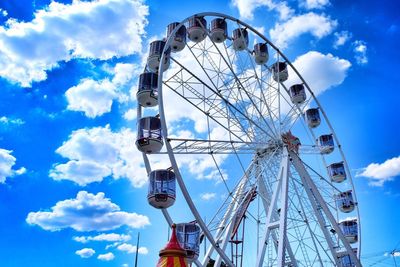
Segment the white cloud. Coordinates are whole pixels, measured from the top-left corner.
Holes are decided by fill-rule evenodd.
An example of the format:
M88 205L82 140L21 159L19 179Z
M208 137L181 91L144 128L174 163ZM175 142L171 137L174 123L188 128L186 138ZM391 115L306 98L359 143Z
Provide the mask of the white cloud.
M342 83L346 77L348 71L351 66L350 62L344 59L341 59L330 54L326 54L326 55L316 51L311 51L298 57L293 63L294 67L298 70L316 96L322 93L330 88L338 85ZM289 72L289 79L284 83L289 86L300 82L300 81L290 67Z
M137 114L137 110L134 108L128 110L123 114L125 115L123 115L126 120L130 121L136 119Z
M94 182L101 182L104 177L111 175L111 169L108 167L100 164L96 162L90 161L81 160L79 161L75 160L71 160L67 162L68 163L55 165L53 169L51 170L50 175L54 180L70 180L76 183L81 186Z
M333 29L337 26L337 22L322 14L318 14L311 12L308 13L291 17L289 20L283 23L277 23L274 28L270 30L270 35L274 43L280 48L286 48L289 43L294 39L298 37L303 34L308 33L318 39L326 36L331 33Z
M114 243L106 245L105 249L108 250L109 248L113 248L121 244L120 242L114 242Z
M356 40L353 44L354 45L354 49L355 57L357 64L362 65L364 65L368 63L367 49L367 45L366 42L360 40Z
M274 10L274 11L278 12L280 19L284 20L291 16L294 12L288 5L285 1L277 1L277 2L270 0L231 0L231 2L234 6L238 8L241 18L245 19L252 20L254 16L254 10L261 7L266 7L270 10Z
M340 32L336 32L334 33L335 39L334 44L334 48L338 48L343 45L351 38L352 34L350 32L346 31L342 31Z
M18 125L16 126L22 125L26 122L21 119L17 118L18 119L12 119L5 116L1 116L3 117L0 117L0 123L1 123L5 125Z
M91 248L84 248L80 250L78 250L74 253L76 254L83 258L88 258L92 257L95 253L95 252L96 251Z
M130 254L132 253L136 253L136 251L137 247L133 245L125 243L123 243L117 247L118 250L126 252ZM139 254L143 254L144 255L148 254L148 249L145 247L139 247L138 252Z
M126 264L122 264L122 267L128 267L128 264L124 263Z
M200 194L201 199L207 201L214 199L216 197L216 193L202 193L204 194Z
M96 236L77 236L73 237L73 240L77 241L75 242L86 243L90 241L96 241L119 242L125 242L130 240L131 238L131 236L129 235L112 233L108 233L108 234L103 233Z
M113 71L114 76L111 82L117 86L125 85L135 77L139 75L142 71L142 68L135 64L121 63L117 63L114 68Z
M97 257L99 260L106 261L110 261L114 259L115 257L113 253L111 252L105 254L101 254Z
M136 64L117 63L110 73L113 77L111 80L107 78L97 81L89 78L81 80L79 84L68 89L65 94L68 102L67 110L76 111L83 111L87 117L92 118L102 115L111 111L112 105L114 100L118 100L120 102L124 102L128 100L129 96L122 92L122 88L127 84L141 72Z
M25 167L21 167L20 169L14 171L14 174L17 175L21 175L25 173L27 172L25 171L27 171Z
M53 1L44 9L36 11L33 15L34 19L29 22L20 22L11 18L7 21L5 26L0 26L0 76L28 88L35 81L44 81L47 77L47 71L58 66L58 62L71 60L75 58L96 59L106 60L115 57L127 56L142 51L142 43L141 39L145 32L144 28L147 24L148 7L144 5L142 0L97 0L93 1L74 1L70 4L64 4Z
M69 199L57 202L57 204L51 208L51 211L46 211L30 212L26 219L27 223L39 226L45 230L55 231L67 228L71 228L77 231L102 231L115 229L124 225L134 228L140 228L150 224L148 217L140 214L121 211L118 205L112 203L109 198L105 198L104 193L100 192L95 195L84 191L80 191L75 199Z
M145 247L139 247L138 252L140 254L147 255L148 253L148 249Z
M4 17L8 16L8 12L5 10L1 8L0 9L0 14Z
M382 163L370 163L367 167L362 169L362 171L358 172L356 176L359 177L365 177L370 179L369 185L374 186L382 186L387 181L391 181L395 177L400 175L400 156L389 159Z
M67 141L60 147L55 152L70 160L64 164L56 164L50 172L50 176L56 180L71 180L82 186L94 182L102 181L106 177L111 176L115 179L122 178L128 178L134 187L141 187L147 182L147 176L141 155L136 148L134 142L136 138L136 134L128 129L123 129L118 132L112 132L108 125L105 127L99 127L88 129L80 129L72 133Z
M7 177L12 177L16 175L20 175L26 172L26 169L23 167L17 170L11 168L15 165L16 159L15 157L11 155L12 151L0 148L0 184L5 182Z
M68 102L67 110L78 111L83 111L87 117L94 118L103 114L111 111L112 104L114 99L118 97L115 85L108 80L95 81L90 79L84 79L79 84L68 89L65 94Z
M301 5L308 9L322 9L326 7L326 6L330 4L329 0L305 0Z

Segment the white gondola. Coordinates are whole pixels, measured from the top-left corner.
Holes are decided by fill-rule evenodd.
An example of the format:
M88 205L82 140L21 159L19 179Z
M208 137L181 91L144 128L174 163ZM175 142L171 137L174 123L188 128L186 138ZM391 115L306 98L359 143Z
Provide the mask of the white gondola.
M248 31L244 28L238 28L233 31L233 49L236 51L240 51L245 50L248 46L249 42Z
M339 259L339 267L355 267L356 265L351 258L347 251L339 251L337 254L337 255ZM357 255L357 248L353 248L353 252Z
M178 241L182 248L184 248L187 254L187 259L189 264L190 264L197 259L199 255L200 235L200 228L197 224L193 223L181 223L176 225L176 232Z
M159 118L155 117L143 117L138 122L138 135L136 141L136 145L138 149L142 152L150 154L151 153L157 153L162 149L163 145L163 141L161 131L161 122Z
M348 213L353 211L355 207L355 204L352 195L352 191L350 190L348 191L342 192L336 195L335 194L336 203L340 210L345 213Z
M144 72L146 73L142 73L139 77L139 84L137 94L136 93L137 100L140 105L144 107L152 107L157 105L158 103L158 93L157 89L158 81L158 76L156 73L150 72Z
M257 64L261 65L266 63L267 62L269 58L268 47L266 43L258 43L254 45L254 57L256 64Z
M344 220L339 223L339 227L340 227L344 235L349 243L356 243L358 240L358 234L357 219L347 219L345 220Z
M314 128L320 125L321 121L319 113L319 109L317 108L311 108L307 110L306 111L306 119L307 123L310 128Z
M289 92L292 103L296 104L300 104L304 102L306 100L306 96L305 89L303 84L294 84L296 85L292 85L289 89Z
M149 173L149 188L147 197L150 205L156 208L160 209L164 209L169 207L173 205L175 201L176 197L176 180L174 172L170 170L160 169L162 170L155 170Z
M344 181L346 178L346 174L344 164L343 162L337 162L339 163L334 163L328 166L328 171L330 178L332 182L340 183Z
M330 154L334 149L334 142L332 134L327 134L329 135L322 135L317 139L319 148L321 154Z
M204 17L200 17L194 16L190 18L189 19L189 26L187 30L188 36L188 38L192 41L197 43L202 41L206 38L207 34L206 30L207 28L207 23Z
M225 41L227 37L227 24L225 19L219 18L217 18L211 21L210 37L213 42L217 43L221 43Z
M159 67L162 54L163 51L166 43L162 40L157 40L150 43L150 48L149 55L147 61L147 65L151 72L158 72ZM169 68L170 62L170 49L167 49L164 59L163 63L163 67L164 71Z
M171 45L171 51L174 52L178 52L183 50L186 44L186 27L183 25L181 25L181 26L176 32L172 38ZM173 31L180 23L178 22L173 22L167 26L167 36L169 37Z
M273 79L277 82L283 82L287 80L288 79L288 75L287 64L284 62L277 62L272 65Z

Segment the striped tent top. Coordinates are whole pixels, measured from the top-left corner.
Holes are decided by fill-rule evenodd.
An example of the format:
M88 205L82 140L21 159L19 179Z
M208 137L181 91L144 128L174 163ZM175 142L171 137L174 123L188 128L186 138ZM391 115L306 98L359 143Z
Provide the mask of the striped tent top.
M158 262L156 267L188 267L188 264L186 258L186 252L180 245L177 240L176 233L176 229L175 231L176 226L174 223L172 226L172 233L170 241L168 243L165 248L161 250L159 254L160 258Z

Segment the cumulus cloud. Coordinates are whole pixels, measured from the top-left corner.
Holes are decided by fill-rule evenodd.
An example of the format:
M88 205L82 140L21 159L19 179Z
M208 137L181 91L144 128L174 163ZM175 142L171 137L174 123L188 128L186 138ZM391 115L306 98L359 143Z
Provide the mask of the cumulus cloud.
M13 165L14 166L16 162L16 158L15 157L11 155L12 151L0 148L0 184L5 183L6 179L6 178L11 177L18 175L24 174L27 170L23 167L17 170L13 169Z
M231 2L234 6L238 8L239 12L241 18L245 19L252 20L254 16L253 14L255 9L262 7L266 7L270 10L274 10L274 11L278 12L280 19L284 20L291 16L295 12L287 4L287 3L283 1L261 0L232 0Z
M294 67L299 71L302 76L311 88L315 95L319 95L330 88L341 84L344 80L351 65L351 63L347 60L336 57L331 54L325 54L315 51L311 51L298 57L293 63ZM297 77L293 71L289 68L289 79L284 83L288 86L302 82Z
M125 225L134 228L140 228L150 224L148 217L140 214L121 211L119 206L113 203L109 199L105 197L104 193L100 192L95 195L84 191L79 191L75 199L69 199L57 202L55 206L52 207L50 211L46 211L30 212L26 219L27 223L33 225L37 225L46 230L55 231L67 228L71 228L77 231L102 231L115 229Z
M82 258L88 258L92 257L95 253L95 252L96 251L91 248L84 248L80 250L78 250L74 253L78 255Z
M130 254L132 253L136 253L137 246L132 245L127 243L123 243L117 247L118 250L123 251ZM138 252L139 254L143 254L144 255L148 254L148 249L145 247L139 247Z
M101 254L97 257L99 260L106 261L110 261L114 259L115 257L113 253L111 252L105 254Z
M98 241L117 242L125 242L130 240L131 238L131 236L129 235L113 233L109 233L107 234L103 233L96 236L77 236L73 237L73 240L77 241L75 242L86 243L90 241Z
M136 119L137 114L137 110L134 108L127 110L124 114L124 119L129 120L127 121L131 121L135 119Z
M113 101L117 96L116 92L116 87L108 80L96 81L90 79L86 80L82 80L79 84L68 89L65 94L68 102L67 110L78 111L83 111L87 117L94 118L103 114L111 111L111 108Z
M357 64L362 65L364 65L368 63L367 49L367 45L366 42L360 40L356 40L353 44L354 48L355 57Z
M71 160L67 162L68 163L55 165L53 169L51 170L50 175L54 180L70 180L76 183L81 186L94 182L100 182L107 176L111 175L111 169L108 167L93 161L79 160Z
M202 193L201 195L200 193L200 198L205 201L208 201L214 199L216 197L216 193Z
M340 31L342 32L338 32L334 33L335 39L334 44L334 48L339 48L339 47L344 45L351 37L352 36L350 32L346 31Z
M125 102L130 98L120 89L131 81L134 76L135 78L140 71L136 64L119 63L110 71L113 76L111 80L107 78L102 80L97 81L89 78L81 80L79 84L68 89L65 94L68 102L67 110L82 111L88 118L95 118L111 111L112 105L114 100L118 100L120 102Z
M308 9L322 9L326 7L326 6L330 4L329 0L305 0L301 5Z
M361 171L356 174L357 177L365 177L369 179L369 185L374 186L382 186L385 182L393 180L395 177L400 175L400 156L389 159L382 163L371 163Z
M114 76L111 81L111 82L117 86L125 85L126 84L131 81L134 77L138 76L142 71L143 70L139 65L126 63L117 63L112 71L112 73Z
M144 28L147 24L148 7L144 5L142 0L107 0L81 1L77 0L69 4L64 4L53 1L44 9L36 11L33 16L33 20L29 22L20 22L11 18L6 22L5 26L0 26L0 76L26 87L30 87L32 82L42 81L47 78L47 71L58 66L58 62L71 60L75 58L96 59L106 60L115 57L125 56L141 52L142 48L141 38L145 32Z
M280 48L286 48L289 43L294 39L298 37L303 34L309 33L316 38L319 39L326 36L331 33L333 29L337 26L337 21L333 20L326 16L322 14L317 14L313 12L308 13L292 17L284 23L277 23L274 28L270 30L270 35L274 43Z
M66 163L60 164L55 164L50 171L50 177L56 180L70 180L82 186L94 182L100 182L106 177L111 176L116 179L121 178L128 178L134 187L141 187L147 182L147 175L145 171L141 155L137 150L134 144L137 135L129 129L123 129L117 132L113 132L108 125L105 127L97 127L89 129L80 129L72 133L67 141L55 151L59 154L70 160Z

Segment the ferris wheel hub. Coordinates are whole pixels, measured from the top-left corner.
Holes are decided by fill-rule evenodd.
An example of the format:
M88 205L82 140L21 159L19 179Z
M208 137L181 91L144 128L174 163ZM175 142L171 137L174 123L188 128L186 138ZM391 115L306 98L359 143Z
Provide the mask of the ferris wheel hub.
M283 142L287 147L289 151L293 151L297 153L298 153L300 145L301 145L300 140L300 139L292 134L291 131L285 132L287 133L282 134L282 140Z

